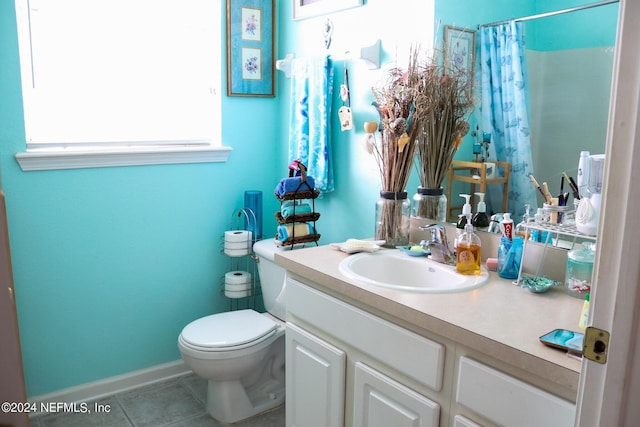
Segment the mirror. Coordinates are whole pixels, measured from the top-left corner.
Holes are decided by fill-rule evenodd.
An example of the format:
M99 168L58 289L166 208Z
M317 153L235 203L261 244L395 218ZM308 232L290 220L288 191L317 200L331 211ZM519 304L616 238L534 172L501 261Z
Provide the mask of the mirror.
M617 30L618 3L550 17L526 21L527 51L527 63L529 72L531 141L534 175L540 184L547 181L551 192L555 196L559 193L562 170L576 179L580 151L588 151L592 154L604 154L607 129L614 52ZM542 205L542 199L538 195L538 202ZM566 183L563 191L569 191Z
M539 183L547 182L553 197L558 196L563 171L576 180L580 151L588 151L592 154L604 153L606 140L614 54L618 22L618 2L583 10L522 21L525 27L526 56L529 85L529 126L533 165L511 164L512 170L531 170ZM487 212L502 212L502 191L498 186L487 185ZM457 194L470 192L469 185L455 182L450 203L459 204ZM540 208L544 202L536 190L536 201ZM516 203L512 188L510 188L511 207ZM569 185L565 183L563 191L570 191ZM519 222L522 216L513 216L514 221ZM569 205L573 206L573 197L569 196ZM531 206L531 214L535 214L536 206ZM470 156L458 160L472 160Z

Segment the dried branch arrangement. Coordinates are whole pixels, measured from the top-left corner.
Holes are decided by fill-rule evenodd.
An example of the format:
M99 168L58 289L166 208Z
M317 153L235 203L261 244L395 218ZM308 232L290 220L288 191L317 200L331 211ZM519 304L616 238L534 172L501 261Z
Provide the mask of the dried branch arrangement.
M418 167L421 185L425 188L435 189L440 188L450 166L454 156L469 128L467 118L474 105L473 90L473 77L468 70L449 67L438 65L437 58L433 57L422 66L415 85L418 95L415 100L415 109L420 112L419 125L421 129L417 132L416 141L418 157Z
M419 71L419 65L416 61L418 56L413 55L406 72L396 67L390 70L386 83L380 87L373 87L372 91L375 100L373 104L380 116L380 143L375 141L369 145L369 149L375 157L381 178L382 190L389 192L401 192L405 190L411 171L414 159L415 147L415 140L420 127L416 122L415 102L417 93L414 85Z
M374 155L380 173L382 190L386 192L399 193L405 191L417 151L421 187L433 189L440 188L453 158L469 128L466 118L473 106L473 76L466 70L446 68L438 62L439 52L426 59L421 59L420 48L412 48L407 69L394 68L389 71L387 81L379 87L371 88L375 100L373 104L380 116L380 142L373 136L367 140L368 150ZM387 213L390 217L382 225L391 228L398 226L397 209ZM365 129L371 136L376 129Z
M369 149L375 157L381 175L382 191L404 192L417 150L421 185L426 188L439 188L455 154L469 128L466 118L474 106L473 91L473 78L468 71L463 69L447 68L439 64L437 52L425 60L421 59L420 48L414 48L411 52L409 64L407 70L396 68L390 69L386 83L378 87L371 88L376 102L372 103L380 115L381 142L374 141L369 144Z

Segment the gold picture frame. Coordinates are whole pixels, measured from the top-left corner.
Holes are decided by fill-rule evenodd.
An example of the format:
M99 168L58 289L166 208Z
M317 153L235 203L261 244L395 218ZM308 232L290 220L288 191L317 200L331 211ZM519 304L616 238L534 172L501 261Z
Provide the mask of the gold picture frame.
M227 0L227 15L226 19L227 33L227 96L275 97L275 62L274 58L275 44L275 0Z
M475 67L476 31L470 29L457 27L446 25L444 28L444 58L445 69L466 70L472 77Z

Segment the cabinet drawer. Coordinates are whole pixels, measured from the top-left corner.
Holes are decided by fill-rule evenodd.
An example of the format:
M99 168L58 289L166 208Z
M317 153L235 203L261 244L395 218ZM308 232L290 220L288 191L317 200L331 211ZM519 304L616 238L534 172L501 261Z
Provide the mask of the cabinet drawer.
M547 426L574 426L575 405L529 384L466 357L460 357L456 400L459 403L498 424L506 426L530 427Z
M442 386L444 358L445 351L444 346L330 296L290 278L287 278L286 296L287 300L287 312L366 354L438 392Z

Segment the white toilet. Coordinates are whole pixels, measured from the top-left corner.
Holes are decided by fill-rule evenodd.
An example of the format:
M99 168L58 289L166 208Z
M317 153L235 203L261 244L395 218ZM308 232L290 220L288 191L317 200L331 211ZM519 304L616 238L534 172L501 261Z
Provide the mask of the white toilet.
M274 263L274 253L285 249L277 247L273 238L255 242L253 249L258 258L258 269L266 313L262 314L250 309L214 314L193 321L182 330L178 340L178 346L185 364L196 374L208 380L207 411L214 419L227 423L237 422L278 406L285 401L285 349L284 332L285 307L283 302L276 301L283 287L285 271Z

